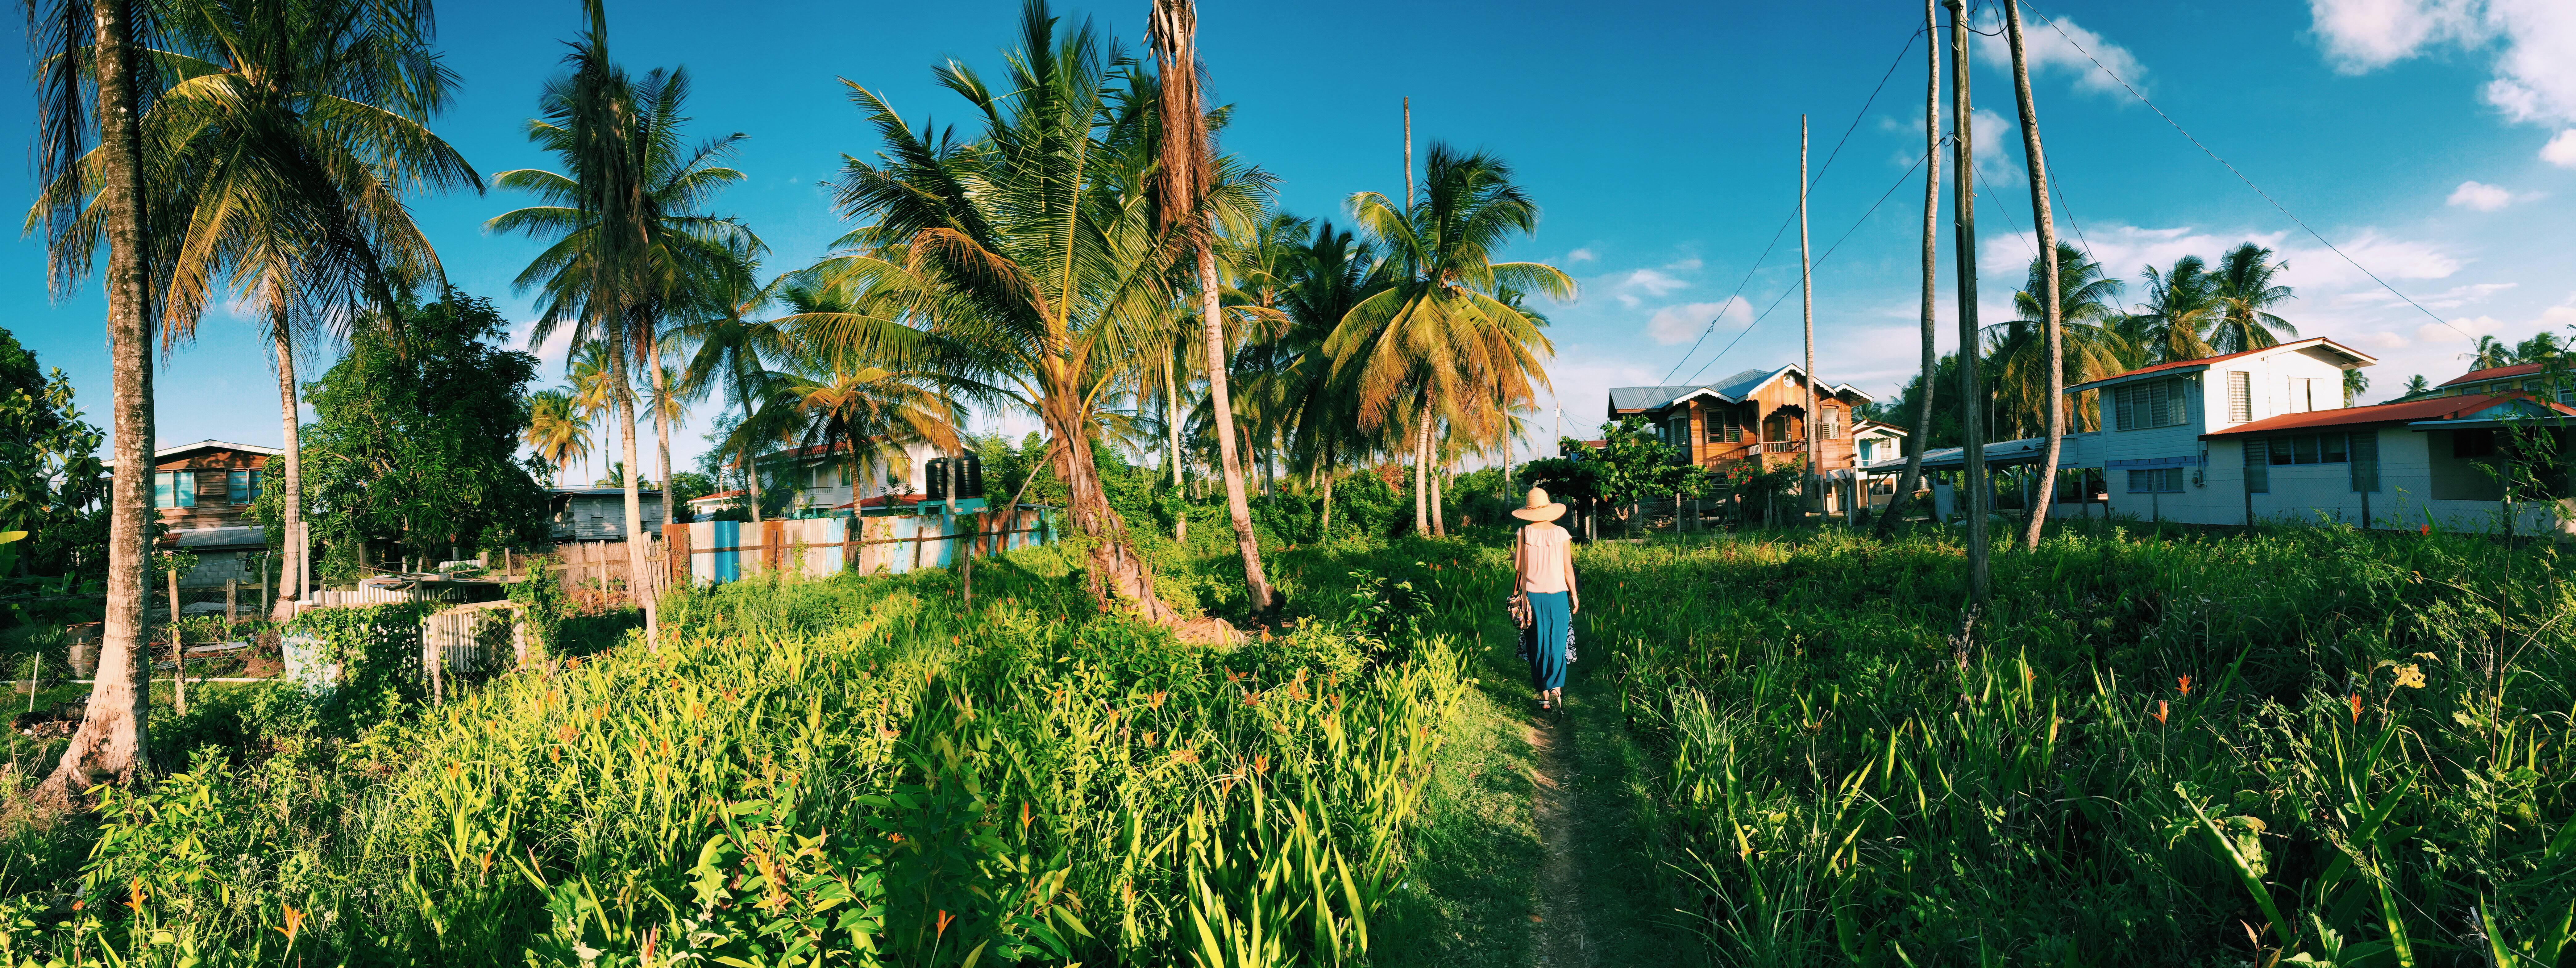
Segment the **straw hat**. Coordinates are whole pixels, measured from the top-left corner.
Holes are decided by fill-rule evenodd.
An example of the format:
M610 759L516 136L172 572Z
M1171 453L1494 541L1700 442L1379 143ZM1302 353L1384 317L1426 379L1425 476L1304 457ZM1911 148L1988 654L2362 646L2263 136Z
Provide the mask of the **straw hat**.
M1541 487L1532 487L1527 494L1524 508L1511 511L1511 515L1526 521L1539 522L1552 521L1565 513L1566 508L1564 504L1552 502L1547 492Z

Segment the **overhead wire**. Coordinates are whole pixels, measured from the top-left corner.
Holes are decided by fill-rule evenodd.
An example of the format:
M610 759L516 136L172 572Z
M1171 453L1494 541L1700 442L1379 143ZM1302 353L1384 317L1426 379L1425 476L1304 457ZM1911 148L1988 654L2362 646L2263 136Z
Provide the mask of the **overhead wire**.
M2221 165L2310 236L2394 296L2441 324L2466 337L2473 338L2467 331L2436 314L2390 284L2350 256L2197 138L2116 72L2103 63L2069 35L2054 19L2032 7L2032 12L2045 22L2070 45L2205 154Z
M1901 188L1931 155L1926 153L1915 160L1866 212L1849 227L1821 254L1810 263L1809 272L1820 266L1890 198L1897 189ZM1783 304L1790 294L1798 290L1785 290L1774 302L1736 334L1732 340L1697 371L1688 382L1694 382L1738 343L1760 322ZM1935 151L1939 150L1938 144L1947 144L1952 140L1946 137L1936 144Z
M1794 209L1781 224L1763 250L1727 298L1720 302L1718 315L1710 321L1683 356L1679 358L1663 380L1669 385L1672 378L1713 332L1718 323L1724 319L1727 308L1732 307L1797 216ZM1924 28L1918 27L1909 35L1905 44L1829 153L1827 158L1808 181L1809 192L1831 168L1843 148L1897 69L1902 66L1915 40L1924 35Z

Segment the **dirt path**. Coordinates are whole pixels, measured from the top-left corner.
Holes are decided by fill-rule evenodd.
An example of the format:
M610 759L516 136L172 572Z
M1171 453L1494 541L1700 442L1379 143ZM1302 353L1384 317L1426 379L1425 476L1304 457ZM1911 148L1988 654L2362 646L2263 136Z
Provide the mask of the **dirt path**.
M1536 879L1534 906L1536 964L1542 968L1589 968L1594 964L1593 947L1586 932L1586 894L1581 865L1581 786L1573 732L1581 727L1569 716L1555 718L1553 722L1525 727L1525 737L1535 753L1532 778L1535 789L1532 811L1546 853Z

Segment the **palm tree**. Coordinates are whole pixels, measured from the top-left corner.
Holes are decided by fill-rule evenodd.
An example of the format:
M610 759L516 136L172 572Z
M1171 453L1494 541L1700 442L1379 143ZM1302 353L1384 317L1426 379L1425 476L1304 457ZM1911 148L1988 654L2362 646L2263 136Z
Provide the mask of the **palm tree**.
M2470 361L2469 368L2473 371L2509 366L2519 361L2513 347L2490 335L2478 337L2470 353L2464 355Z
M522 430L521 438L537 455L558 473L568 470L573 463L587 459L591 442L589 414L584 413L573 393L562 389L549 389L530 394L530 424Z
M2342 380L2344 405L2350 407L2362 392L2366 392L2370 384L2370 379L2357 368L2343 370Z
M794 352L793 340L779 321L751 319L769 305L788 282L783 278L761 287L748 284L757 264L745 254L745 270L734 278L718 302L722 311L684 324L671 332L670 338L686 359L680 374L680 393L694 398L720 389L728 403L743 410L739 427L758 421L758 401L770 398L774 378L769 368L773 362L782 363ZM739 434L729 435L727 449L736 454L736 463L745 476L752 521L761 521L761 496L755 458L772 440Z
M1298 220L1303 235L1274 231L1293 253L1246 277L1278 291L1268 298L1284 315L1289 325L1258 346L1257 392L1277 402L1280 423L1289 431L1285 443L1292 472L1320 482L1322 489L1322 534L1329 535L1333 485L1343 467L1374 450L1372 438L1357 428L1357 410L1346 380L1336 380L1333 356L1325 346L1340 321L1359 303L1389 284L1382 263L1368 244L1327 222L1311 225Z
M216 288L227 283L263 312L276 356L284 437L283 515L286 532L295 536L302 513L295 342L309 335L341 335L326 320L395 323L397 290L440 277L439 261L402 201L406 187L481 189L480 177L425 121L447 102L450 75L427 46L432 16L427 2L367 3L354 0L188 0L177 16L166 17L169 48L158 56L175 81L144 116L148 147L172 155L164 211L178 235L170 259L165 338L187 339ZM286 549L292 573L303 542L290 539Z
M1540 263L1491 261L1491 254L1515 235L1534 230L1538 207L1510 179L1510 167L1486 153L1462 154L1436 142L1427 153L1424 198L1407 212L1376 192L1361 192L1349 201L1357 220L1391 262L1392 285L1358 302L1338 322L1326 342L1337 379L1350 379L1361 430L1377 431L1412 424L1408 449L1415 457L1416 532L1428 534L1427 495L1433 421L1454 414L1462 401L1520 397L1547 381L1539 360L1553 348L1534 320L1493 296L1498 286L1568 300L1576 290L1571 276Z
M147 204L147 167L137 119L157 85L150 60L136 55L155 39L146 33L151 22L126 0L27 0L38 95L36 154L41 184L71 186L66 191L48 191L29 222L46 233L50 284L58 298L85 276L101 239L108 251L105 282L111 363L114 470L109 501L107 596L100 663L85 717L40 791L59 803L105 779L122 783L150 770L148 666L142 659L148 531L155 513L151 505L154 433L151 352L154 333L146 250L154 244ZM100 144L95 156L84 147L94 125Z
M2142 271L2147 285L2148 301L2136 307L2141 311L2126 318L2125 334L2140 353L2130 362L2135 366L2203 358L2216 354L2207 339L2225 313L2225 307L2218 301L2216 277L2207 271L2205 262L2196 255L2178 257L2169 270L2161 273L2151 265Z
M1125 391L1182 289L1174 281L1178 238L1158 227L1156 205L1139 187L1153 167L1152 101L1132 96L1144 79L1112 72L1113 53L1088 24L1061 34L1042 0L1023 6L1021 47L1007 58L1007 82L997 90L968 68L953 62L936 69L942 84L966 98L984 130L961 140L911 126L876 92L852 83L852 96L885 141L874 162L851 156L837 184L836 205L846 218L872 219L872 245L840 256L829 271L902 296L909 341L889 328L848 327L849 340L874 344L869 359L942 373L951 381L1035 412L1049 436L1049 461L1069 493L1069 517L1087 539L1096 596L1161 623L1179 625L1185 620L1154 594L1153 578L1106 499L1092 453L1106 402ZM1221 169L1201 206L1245 203Z
M639 84L609 58L602 0L585 0L588 29L566 60L566 74L550 82L540 99L541 117L530 122L529 139L562 159L566 173L524 169L501 173L495 183L537 194L546 203L502 214L486 224L487 231L519 231L556 240L517 277L518 289L540 288L545 295L532 337L542 341L558 326L571 322L576 342L608 344L623 466L638 467L630 364L661 380L659 325L665 314L739 265L731 252L758 249L759 241L737 222L694 212L716 190L741 178L740 172L714 165L741 136L713 141L692 151L679 140L688 82L684 71L651 71ZM630 575L647 575L638 474L624 474ZM658 609L640 580L632 591L645 611L648 643L658 643ZM667 439L667 420L657 417L657 429Z
M2118 316L2112 308L2123 284L2102 274L2102 268L2069 243L2057 243L2059 308L2065 354L2062 374L2068 383L2085 382L2125 370L2128 344L2109 326ZM2034 424L2045 425L2048 405L2047 354L2042 328L2044 308L2037 295L2046 281L2043 260L2033 259L2025 286L2013 296L2018 319L1988 327L1989 359L1994 365L1994 399L1999 424L2010 427L2014 437L2023 436ZM2076 406L2075 414L2081 420L2088 411ZM2073 402L2060 400L2054 406L2075 406Z
M2292 324L2268 311L2272 307L2295 297L2291 287L2273 284L2277 272L2288 269L2288 263L2270 263L2272 251L2249 241L2224 254L2214 274L2215 298L2223 309L2210 342L2220 354L2246 352L2279 344L2279 335L2298 336Z
M1158 203L1156 215L1162 231L1194 254L1210 398L1229 513L1243 563L1252 609L1266 615L1279 604L1264 572L1245 494L1244 475L1237 459L1237 444L1227 376L1228 362L1220 310L1220 286L1214 255L1214 211L1200 202L1210 188L1216 164L1199 87L1202 70L1194 49L1195 13L1193 0L1152 0L1149 39L1158 73L1160 127L1154 183Z

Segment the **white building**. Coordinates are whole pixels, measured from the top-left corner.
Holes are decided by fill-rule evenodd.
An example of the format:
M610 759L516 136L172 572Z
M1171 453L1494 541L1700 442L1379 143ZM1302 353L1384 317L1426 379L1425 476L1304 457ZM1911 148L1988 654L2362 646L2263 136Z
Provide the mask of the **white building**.
M2144 519L2211 524L2338 521L2399 530L2431 525L2452 530L2566 533L2567 500L2505 504L2494 473L2500 431L2509 420L2576 414L2576 410L2515 388L2360 407L2343 407L2342 372L2375 364L2375 359L2325 338L2309 338L2250 352L2158 365L2067 388L2067 392L2101 391L2102 425L2098 454L2107 473L2112 511Z

